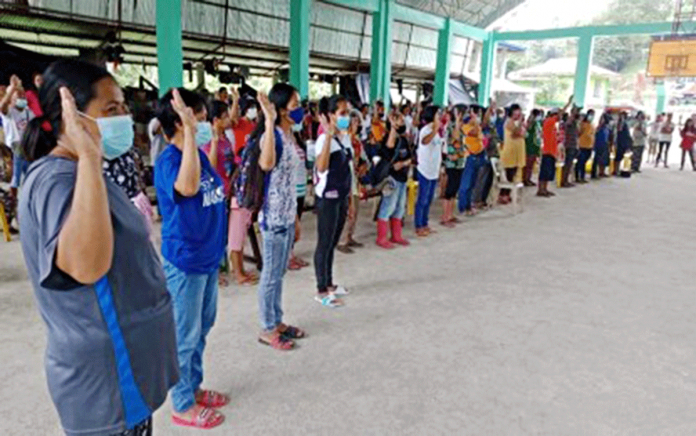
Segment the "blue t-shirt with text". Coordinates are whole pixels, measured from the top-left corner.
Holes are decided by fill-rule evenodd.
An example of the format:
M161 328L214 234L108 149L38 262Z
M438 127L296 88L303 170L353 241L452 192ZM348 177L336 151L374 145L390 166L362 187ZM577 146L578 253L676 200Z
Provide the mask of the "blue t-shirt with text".
M209 274L219 267L226 244L226 213L224 189L222 180L211 165L205 153L199 150L201 165L201 180L199 192L194 197L185 197L176 192L174 187L182 160L182 153L175 145L169 145L161 154L155 165L155 184L162 221L162 254L165 259L184 272L192 274Z

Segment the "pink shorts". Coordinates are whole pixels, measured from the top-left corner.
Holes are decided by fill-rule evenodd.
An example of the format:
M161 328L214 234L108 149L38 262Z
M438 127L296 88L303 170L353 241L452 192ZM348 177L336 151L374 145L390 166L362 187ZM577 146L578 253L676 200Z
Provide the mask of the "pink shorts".
M234 251L239 252L243 251L243 249L247 232L251 223L252 213L248 209L236 207L237 205L234 200L230 211L230 215L228 233L228 252Z

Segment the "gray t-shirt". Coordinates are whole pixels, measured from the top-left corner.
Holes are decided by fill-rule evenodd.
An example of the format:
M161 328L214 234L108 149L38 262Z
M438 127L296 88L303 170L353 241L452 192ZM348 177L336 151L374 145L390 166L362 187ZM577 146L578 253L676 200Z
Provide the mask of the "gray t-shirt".
M161 263L148 235L148 230L142 216L119 187L107 179L106 183L114 232L114 257L112 266L106 276L94 285L82 285L56 267L55 260L58 235L70 210L76 178L77 162L48 155L34 163L29 168L21 194L19 210L23 252L39 309L46 324L48 337L45 364L49 389L66 433L71 436L90 436L118 434L149 417L166 399L167 391L178 380L178 370L173 312Z
M634 146L638 147L645 146L647 137L646 132L646 125L644 121L639 121L641 122L637 122L634 128L633 133Z

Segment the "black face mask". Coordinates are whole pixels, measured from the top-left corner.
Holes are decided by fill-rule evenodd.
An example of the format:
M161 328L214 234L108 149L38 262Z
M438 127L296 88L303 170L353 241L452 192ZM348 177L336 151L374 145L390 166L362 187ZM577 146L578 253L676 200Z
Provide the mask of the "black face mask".
M407 132L406 131L407 129L405 125L401 125L403 126L399 126L396 130L399 135L402 135Z

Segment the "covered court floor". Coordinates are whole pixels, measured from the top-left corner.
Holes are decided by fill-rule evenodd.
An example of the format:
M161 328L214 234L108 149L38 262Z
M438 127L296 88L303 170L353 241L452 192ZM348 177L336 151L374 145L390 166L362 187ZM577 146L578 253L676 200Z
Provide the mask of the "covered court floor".
M354 291L343 310L327 310L312 301L314 279L311 268L287 276L285 296L288 320L306 328L311 336L295 351L283 354L256 344L257 318L255 289L231 287L221 291L217 326L212 331L207 356L207 384L231 393L232 405L224 409L228 423L206 435L674 435L696 435L696 302L694 292L696 204L693 172L649 168L632 180L614 179L564 191L553 200L526 197L526 211L513 218L500 208L428 239L415 241L412 247L384 253L371 244L352 256L337 254L337 277ZM0 243L0 343L4 349L0 376L0 435L60 435L57 418L47 392L43 368L44 333L25 274L18 242ZM167 405L156 416L156 434L177 436L199 433L170 426ZM299 251L306 258L313 252L315 226L309 213ZM368 243L375 234L366 209L358 235Z

